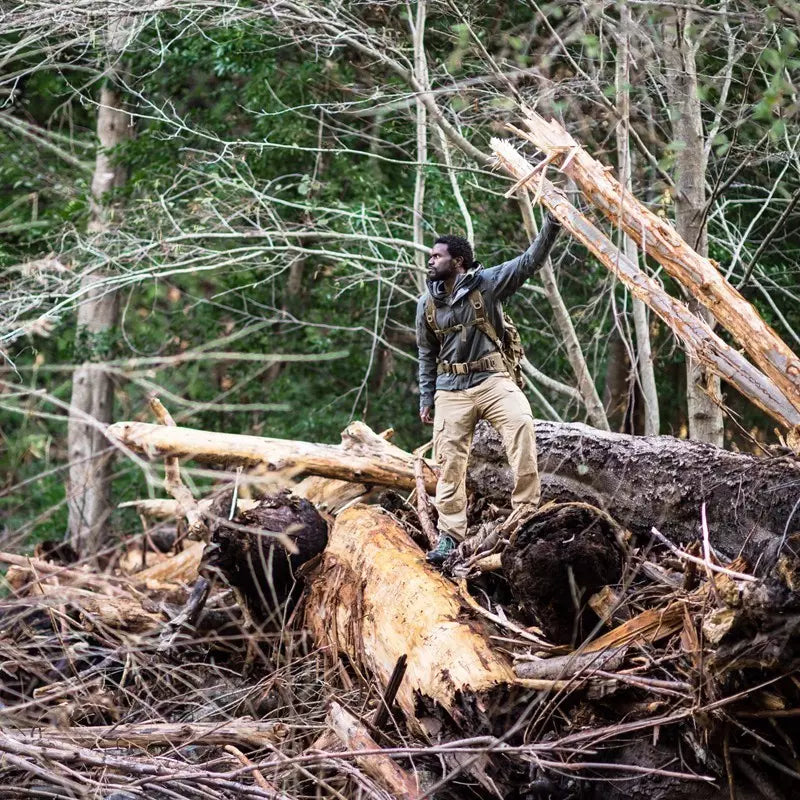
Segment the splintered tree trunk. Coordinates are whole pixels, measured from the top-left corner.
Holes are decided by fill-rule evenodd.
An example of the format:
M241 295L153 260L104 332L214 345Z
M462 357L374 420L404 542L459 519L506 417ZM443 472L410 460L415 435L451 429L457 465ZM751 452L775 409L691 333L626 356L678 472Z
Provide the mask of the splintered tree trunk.
M689 352L713 372L721 376L755 404L790 430L800 423L800 410L794 407L768 376L762 373L737 350L728 345L682 303L668 294L661 285L637 267L594 225L572 205L564 194L545 178L540 177L538 191L541 201L559 220L567 230L593 253L601 263L620 279L635 297L644 301L673 331ZM493 149L503 167L523 185L531 176L531 166L509 142L494 138L490 141Z
M68 498L70 538L75 551L84 556L94 554L101 544L103 527L111 512L110 483L111 457L101 428L111 421L113 398L113 380L111 375L98 367L118 318L118 300L115 293L102 286L103 275L95 273L85 276L81 286L84 290L78 310L76 340L83 346L85 362L74 371L68 430L68 448L70 463ZM120 208L109 200L110 193L124 185L126 178L125 168L114 162L114 149L130 136L130 116L124 111L121 96L111 85L105 85L101 91L97 115L97 131L99 143L91 186L88 232L102 238L119 223ZM112 68L109 82L115 76Z
M486 708L493 694L515 681L509 663L491 645L481 620L470 619L454 585L424 563L424 555L392 517L376 507L356 506L338 514L322 562L313 578L306 606L306 623L319 647L327 648L332 659L343 653L355 667L375 676L385 688L401 655L407 655L407 669L396 700L412 724L419 727L418 716L443 710L458 723L473 726L475 714Z
M677 11L674 19L666 25L668 33L665 39L669 79L667 83L668 94L675 117L673 121L673 141L679 145L675 158L675 220L677 233L703 258L708 256L708 241L705 220L705 185L706 161L694 47L687 39L686 26L690 23L691 11ZM687 406L690 438L722 446L724 441L724 429L719 376L712 374L697 360L689 357L686 364L687 374ZM699 300L691 297L688 308L713 326L711 312L701 308Z
M800 360L760 316L757 311L720 273L715 264L692 249L693 242L685 242L670 224L624 192L623 188L606 167L590 156L556 120L548 122L534 112L528 111L525 118L526 132L510 126L513 131L537 146L577 184L592 205L634 239L643 252L658 261L671 276L681 284L714 315L715 319L725 327L780 390L795 410L800 409ZM521 171L508 170L517 177L536 186L530 165L524 159L517 165ZM509 144L493 139L493 148L498 156L505 157ZM498 153L495 142L499 143L502 153Z

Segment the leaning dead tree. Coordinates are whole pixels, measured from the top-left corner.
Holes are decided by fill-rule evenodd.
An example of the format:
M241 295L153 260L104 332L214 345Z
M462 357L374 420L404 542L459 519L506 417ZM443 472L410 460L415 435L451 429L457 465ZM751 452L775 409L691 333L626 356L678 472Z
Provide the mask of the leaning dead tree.
M524 121L527 130L511 128L520 136L534 143L545 155L544 165L554 164L579 186L590 203L634 240L644 252L656 260L731 333L756 364L786 398L795 411L800 410L800 360L764 320L757 311L724 277L712 260L698 254L677 233L668 221L656 215L632 196L614 177L609 170L588 154L560 124L553 120L549 122L534 112L526 111ZM528 173L532 182L536 173L529 168ZM519 178L530 184L522 174Z
M800 423L800 405L795 405L772 378L750 362L737 350L726 343L702 320L692 313L684 303L668 294L664 288L632 262L585 216L569 201L564 192L557 188L542 174L547 160L534 167L507 141L493 138L492 146L499 163L518 180L512 191L518 191L529 186L537 186L537 199L555 215L566 229L595 255L601 263L620 279L634 296L643 301L670 327L689 352L709 369L727 381L752 402L776 420L791 433ZM759 348L751 344L752 349L769 350L777 334L762 323L760 329L736 329L740 335L769 337ZM675 252L683 253L688 247L664 220L654 218L671 232L668 254ZM647 249L656 258L668 260L668 255ZM787 346L780 342L781 352L788 350ZM720 296L717 302L720 306L726 301ZM753 317L754 310L746 316Z

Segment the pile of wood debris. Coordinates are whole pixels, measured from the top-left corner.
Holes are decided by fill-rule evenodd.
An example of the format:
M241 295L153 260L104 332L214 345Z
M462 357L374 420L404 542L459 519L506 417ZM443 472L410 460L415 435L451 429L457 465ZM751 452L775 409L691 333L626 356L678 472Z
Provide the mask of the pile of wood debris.
M339 477L306 477L287 490L253 500L227 484L213 499L197 503L183 492L176 454L241 465L245 436L220 448L211 433L135 423L114 426L127 446L166 458L167 485L176 499L139 502L140 511L174 516L151 524L144 539L128 542L101 568L61 563L56 549L32 558L2 553L9 593L0 603L0 770L4 797L201 798L409 797L612 798L790 798L800 782L799 738L792 718L800 713L798 563L790 515L775 530L751 522L785 514L786 486L797 485L798 465L792 456L758 459L663 437L649 440L593 432L583 426L563 426L551 448L546 427L539 431L546 502L534 515L507 515L508 478L489 430L478 436L470 477L473 538L451 559L444 576L425 564L423 554L433 525L427 500L431 466L356 423L346 431L340 446L260 442L292 474L325 451ZM606 470L614 469L609 448L627 448L628 466L665 470L681 452L688 473L659 504L631 509L622 469L601 498L581 464L591 463L592 447L606 447ZM762 493L711 506L722 485L733 484L757 480ZM698 481L691 456L697 446L715 458L715 480ZM204 441L204 455L185 445L191 433ZM178 541L189 530L208 539Z

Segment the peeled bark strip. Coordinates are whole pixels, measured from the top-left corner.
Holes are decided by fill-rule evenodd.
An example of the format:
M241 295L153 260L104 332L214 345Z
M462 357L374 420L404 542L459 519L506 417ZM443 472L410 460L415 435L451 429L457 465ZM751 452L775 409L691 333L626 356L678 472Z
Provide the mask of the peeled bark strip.
M360 483L369 483L404 489L415 488L414 457L383 439L362 423L352 423L344 432L340 446L300 442L244 435L215 433L180 427L168 427L138 422L118 422L105 430L108 437L150 457L188 456L204 464L243 465L266 464L268 468L276 470L291 466L310 474ZM435 494L436 476L427 465L425 470L425 485L430 494Z
M548 156L553 155L564 173L577 183L592 204L633 239L647 253L659 262L670 275L686 287L742 345L755 362L776 384L796 409L800 410L800 360L770 326L765 323L756 310L724 277L711 260L700 255L680 237L667 220L656 215L625 191L608 169L587 153L556 120L548 121L529 110L524 121L529 133L516 131L531 141Z
M387 686L399 657L407 654L407 670L396 700L412 724L420 704L439 706L458 722L466 719L496 689L514 683L514 675L507 661L492 647L482 623L465 614L455 586L425 564L423 553L413 544L402 527L390 516L376 507L358 506L343 511L337 518L321 563L313 580L306 606L306 622L319 646L328 648L333 659L343 652L355 666L376 677L382 688Z
M572 205L564 194L546 179L542 177L539 187L541 202L555 215L566 229L581 242L614 274L621 280L634 296L646 303L674 332L691 355L733 386L748 399L786 427L792 429L800 424L800 410L792 404L773 381L752 364L739 352L725 343L706 323L696 316L682 303L668 294L663 287L636 266L595 226ZM502 164L512 176L523 177L530 172L530 166L521 154L507 142L492 138L492 147Z

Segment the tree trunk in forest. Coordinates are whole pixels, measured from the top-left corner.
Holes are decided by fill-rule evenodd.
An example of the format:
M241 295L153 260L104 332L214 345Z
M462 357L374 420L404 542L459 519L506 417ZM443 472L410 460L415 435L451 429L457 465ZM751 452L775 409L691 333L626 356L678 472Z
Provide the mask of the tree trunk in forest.
M607 342L606 349L607 358L603 394L603 402L611 430L618 432L635 433L627 427L631 388L631 366L627 348L616 323L611 329Z
M420 709L433 716L440 707L458 723L473 731L476 719L494 691L515 681L510 665L491 645L481 621L469 618L455 585L425 564L424 555L392 516L375 507L356 506L338 514L321 564L314 575L306 605L306 623L319 647L327 648L331 659L344 653L356 668L376 676L381 686L387 686L399 657L407 655L407 669L396 700L412 725L419 726Z
M643 272L615 247L607 237L571 204L563 192L545 178L540 177L538 193L540 200L559 220L566 229L589 249L599 261L621 280L635 297L643 300L673 331L683 343L686 349L713 372L728 381L755 404L787 428L792 429L800 423L800 410L794 407L768 376L762 373L737 350L728 345L682 303L668 294L660 284ZM494 138L490 140L495 154L507 171L519 179L518 186L523 186L536 176L523 156L509 142ZM592 184L609 179L598 163L600 174ZM672 249L684 244L672 231ZM622 190L615 181L614 195L618 204ZM575 162L580 156L580 150L573 150ZM568 136L563 129L558 129L559 136ZM658 224L667 224L656 217Z
M74 370L68 428L69 485L68 492L69 525L71 544L80 556L92 555L96 552L102 539L102 530L112 510L110 492L110 470L113 453L103 432L103 427L111 422L113 407L113 383L111 375L101 370L96 362L102 352L104 340L117 324L118 302L116 293L105 288L102 275L94 274L83 278L82 287L86 292L78 310L76 342L84 348L83 363Z
M617 125L617 150L621 184L632 197L632 163L629 145L630 97L629 43L631 23L630 12L626 0L622 0L620 8L620 28L617 52L616 77L616 102L621 117ZM636 356L635 363L644 405L644 435L658 435L660 428L659 409L646 304L634 297L632 301L634 328L636 335ZM632 263L639 264L636 243L628 235L623 233L623 251Z
M674 18L666 23L667 90L673 117L673 142L677 145L675 159L675 223L678 234L702 257L708 256L708 242L704 211L706 201L705 188L706 160L695 56L696 47L688 40L687 26L691 23L691 11L676 10ZM724 445L724 429L720 380L687 354L687 402L689 433L691 438L720 446ZM690 298L688 308L713 327L713 315L701 307L698 299Z
M567 356L575 376L578 390L592 425L600 429L609 430L609 425L592 376L585 359L567 308L559 291L551 260L549 256L544 259L540 272L540 277L558 329L562 337ZM520 192L518 198L526 232L530 239L536 238L537 230L532 208L527 192Z
M800 514L796 514L800 465L794 457L760 459L750 455L728 452L710 445L663 436L637 437L600 431L582 424L536 421L539 472L542 479L544 500L589 502L607 511L614 519L637 533L648 535L653 525L674 541L684 543L698 537L702 504L706 504L711 544L731 556L742 550L754 563L767 545L774 546L784 533L800 528ZM361 423L354 423L343 433L343 446L325 445L133 423L117 423L108 429L109 437L151 457L188 456L206 464L266 464L275 467L295 466L300 471L341 479L407 489L415 488L414 457L384 440ZM499 437L487 426L480 425L476 432L468 476L468 489L503 505L509 504L512 480ZM435 475L426 467L425 484L430 495L435 491Z
M428 134L426 106L418 96L415 100L416 112L416 154L417 160L413 206L413 239L415 244L422 245L424 237L423 223L424 217L425 177L425 165L428 159ZM424 42L426 20L427 0L417 0L416 14L413 23L409 15L409 24L411 25L414 50L414 76L421 86L428 87L428 73ZM425 292L427 256L417 248L414 253L416 268L417 287L420 293Z
M713 262L697 253L679 236L671 225L632 197L624 204L625 191L609 170L585 151L556 120L548 122L534 112L526 111L525 123L527 132L509 125L511 130L539 147L548 157L547 163L559 164L565 175L576 182L592 205L632 237L645 253L657 260L672 277L688 289L736 339L795 411L800 410L800 360L763 319L755 308L723 277ZM506 142L493 138L493 148L508 170L519 179L518 185L537 185L541 167L532 171L530 164ZM565 207L566 197L557 200L558 191L544 177L540 184L548 187L548 191L542 193L542 203ZM570 228L615 274L617 269L600 255L597 247ZM582 228L606 239L595 227L583 218ZM628 261L616 255L615 247L614 260Z
M76 340L83 351L83 364L74 371L68 426L68 450L70 465L68 488L69 529L72 545L81 556L94 555L101 545L103 528L112 510L110 490L111 454L101 428L112 420L113 380L111 375L97 367L117 323L119 305L117 295L102 286L103 275L94 273L85 275L82 284L83 295L78 310ZM124 111L121 95L113 85L117 67L112 66L101 91L97 114L98 145L89 201L90 216L86 231L100 240L118 225L121 210L109 195L124 185L127 177L126 169L116 161L114 150L131 136L131 116ZM116 58L124 42L125 28L118 22L108 38L111 58Z

